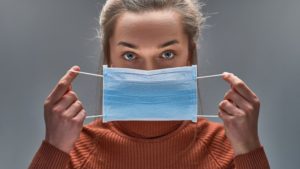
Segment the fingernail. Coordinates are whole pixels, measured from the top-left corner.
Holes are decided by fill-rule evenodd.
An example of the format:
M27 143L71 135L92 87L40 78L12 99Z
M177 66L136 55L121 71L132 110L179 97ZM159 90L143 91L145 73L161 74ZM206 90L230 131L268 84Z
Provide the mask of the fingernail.
M227 72L223 72L223 78L227 78L229 75L229 73Z
M72 70L79 71L80 69L81 68L77 65L76 65L72 67Z

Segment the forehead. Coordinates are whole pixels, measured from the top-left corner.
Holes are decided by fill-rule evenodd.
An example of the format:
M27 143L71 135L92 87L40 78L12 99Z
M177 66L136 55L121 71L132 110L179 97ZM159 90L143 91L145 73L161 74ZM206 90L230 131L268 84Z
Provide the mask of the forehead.
M126 12L120 16L117 20L115 25L114 32L111 38L115 40L124 40L133 41L136 43L141 43L145 44L147 42L151 43L152 42L159 42L164 41L167 39L180 39L184 37L184 33L182 23L180 17L180 15L176 12L168 10L162 11L155 11L140 13L136 13Z

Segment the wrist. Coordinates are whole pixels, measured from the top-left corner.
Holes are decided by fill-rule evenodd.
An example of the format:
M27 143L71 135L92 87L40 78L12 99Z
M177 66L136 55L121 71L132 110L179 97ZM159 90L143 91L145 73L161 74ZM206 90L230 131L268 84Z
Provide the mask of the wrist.
M69 154L73 146L71 145L64 144L58 141L50 140L52 139L45 138L45 141L58 149L68 154Z
M250 142L235 144L237 145L233 146L234 152L236 157L237 156L243 154L249 153L250 152L260 147L261 147L260 141L258 139Z

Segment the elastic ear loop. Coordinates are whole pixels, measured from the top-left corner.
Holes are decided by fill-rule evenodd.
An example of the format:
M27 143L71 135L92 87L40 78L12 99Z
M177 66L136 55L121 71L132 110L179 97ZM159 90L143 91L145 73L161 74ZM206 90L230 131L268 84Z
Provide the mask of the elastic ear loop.
M103 75L90 73L86 72L71 70L69 71L75 72L81 74L87 75L94 76L101 78L103 78ZM210 78L215 77L220 77L224 75L222 74L216 74L214 75L200 76L195 79L199 80L198 79ZM220 116L216 115L202 115L198 114L197 117L213 118L217 118ZM86 116L86 119L93 118L103 117L105 115L101 114L103 115L94 115Z

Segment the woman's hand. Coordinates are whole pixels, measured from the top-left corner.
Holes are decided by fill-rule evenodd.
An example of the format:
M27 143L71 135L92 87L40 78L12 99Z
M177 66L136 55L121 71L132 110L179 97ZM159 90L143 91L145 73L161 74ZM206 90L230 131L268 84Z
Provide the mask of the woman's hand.
M49 143L61 150L67 153L71 151L75 142L78 138L82 129L84 120L86 115L85 111L75 92L72 91L71 82L75 79L78 74L69 70L59 81L56 86L47 98L44 103L44 116L46 127L46 133L45 140ZM81 69L77 66L74 66L70 69L77 71Z
M225 72L222 78L229 83L231 87L225 95L223 100L219 103L219 116L223 121L226 134L230 141L234 149L235 155L243 154L260 147L260 144L258 134L258 118L259 114L260 102L258 98L244 82L236 76L234 74Z

